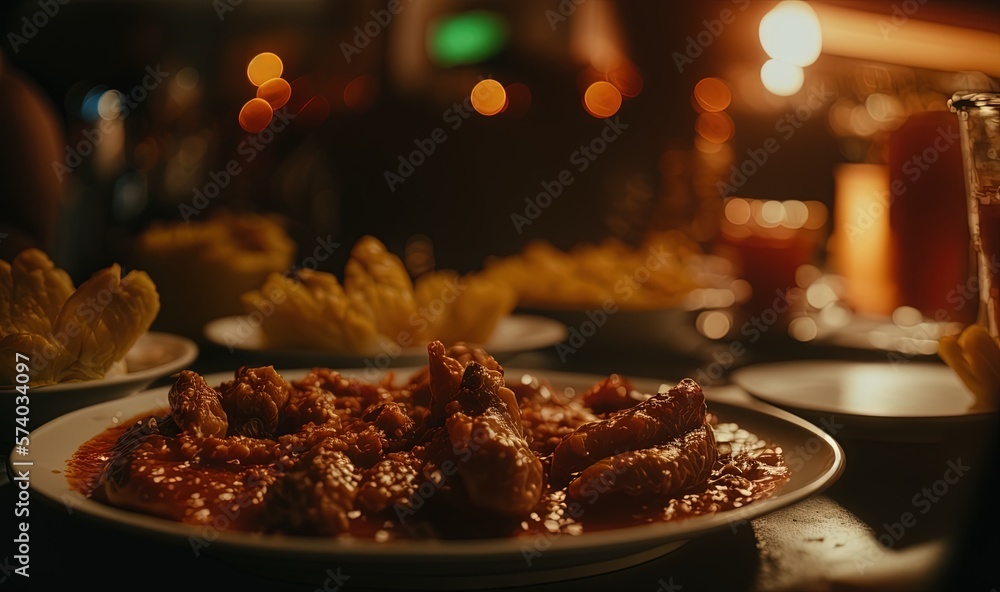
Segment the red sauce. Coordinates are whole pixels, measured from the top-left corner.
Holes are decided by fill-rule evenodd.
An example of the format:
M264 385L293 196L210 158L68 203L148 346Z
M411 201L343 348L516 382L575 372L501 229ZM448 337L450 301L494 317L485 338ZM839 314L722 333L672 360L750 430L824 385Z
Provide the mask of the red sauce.
M431 536L442 538L472 538L518 536L557 536L681 519L740 508L776 493L791 477L783 463L781 451L731 423L716 423L714 427L720 455L706 484L671 500L645 501L600 496L599 490L582 500L568 501L566 489L546 490L534 511L519 521L449 504L436 490L428 495L414 495L404 507L404 521L393 519L392 513L370 516L358 511L350 512L349 536L377 541ZM71 486L82 494L105 503L217 529L259 531L260 500L268 484L283 474L280 461L257 466L258 478L249 480L245 466L191 465L178 453L166 463L180 479L168 485L164 502L151 501L146 505L123 503L108 496L100 480L115 445L125 431L143 416L106 430L82 445L69 462L66 476ZM191 498L204 500L192 513ZM233 493L228 499L219 500L219 491ZM162 409L153 415L164 416L170 412ZM165 445L176 438L161 438Z

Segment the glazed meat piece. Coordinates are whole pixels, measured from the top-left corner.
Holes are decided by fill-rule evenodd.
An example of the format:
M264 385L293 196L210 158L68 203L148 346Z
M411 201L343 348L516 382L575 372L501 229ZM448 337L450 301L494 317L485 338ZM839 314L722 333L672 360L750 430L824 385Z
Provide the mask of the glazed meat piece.
M173 438L154 434L146 436L124 456L109 464L101 482L101 496L115 505L178 521L202 524L209 524L219 515L224 515L227 524L235 529L254 524L264 490L275 480L275 473L268 468L279 453L274 442L244 438L201 438L182 434ZM110 470L116 466L121 470Z
M342 417L349 417L353 414L353 410L341 411L337 406L337 397L331 392L315 385L310 384L293 389L288 402L281 415L281 420L279 426L279 433L286 434L297 432L307 424L323 425L328 424L340 426Z
M303 378L292 384L297 389L301 389L307 386L313 386L331 392L338 401L338 408L349 408L356 414L374 404L391 400L391 394L384 384L377 384L343 376L337 371L326 368L314 368ZM342 401L351 401L351 405L341 404Z
M717 458L717 450L712 428L708 426L702 426L664 444L645 449L627 452L603 459L586 468L569 484L568 493L570 498L596 502L600 496L607 495L613 498L617 495L670 498L705 483L710 476Z
M512 392L503 385L503 378L500 371L490 370L476 362L470 362L466 368L458 391L445 410L448 415L445 425L463 485L473 506L508 515L519 516L531 511L539 500L544 484L543 468L540 461L531 451L523 435L519 411Z
M229 419L229 427L228 434L261 438L273 438L277 431L280 412L290 398L291 387L271 366L252 368L244 366L239 368L233 381L223 383L220 387L222 405Z
M591 412L575 402L559 403L552 401L521 398L520 407L523 430L532 450L538 455L545 457L552 454L564 437L586 423L599 420Z
M208 437L208 436L225 437L229 426L229 422L218 393L198 374L192 371L185 370L176 375L177 379L167 395L171 410L171 416L178 427L184 432L193 436Z
M643 401L645 397L636 398L631 382L617 374L611 374L608 378L591 386L582 396L583 404L588 407L596 414L612 413L633 407Z
M430 420L435 425L440 425L448 415L445 410L446 405L453 399L461 387L465 371L470 364L475 363L488 370L499 373L502 385L502 367L482 349L472 348L464 344L458 344L446 350L440 341L435 341L428 344L429 363L427 371L427 379L430 391ZM420 380L419 376L413 378Z
M425 461L411 452L395 452L387 455L370 469L365 470L362 474L357 497L357 506L367 514L375 514L382 513L396 504L406 504L424 480L421 470Z
M331 536L345 532L349 527L348 513L354 509L360 475L346 453L347 445L337 438L328 437L319 442L269 488L264 495L262 515L263 523L268 530L297 534L309 534Z
M550 482L557 486L567 485L572 473L579 471L604 458L627 451L649 448L681 435L704 424L706 411L705 399L700 387L692 379L684 379L666 393L660 393L629 409L619 412L604 420L585 424L567 436L557 447L553 455L550 477Z

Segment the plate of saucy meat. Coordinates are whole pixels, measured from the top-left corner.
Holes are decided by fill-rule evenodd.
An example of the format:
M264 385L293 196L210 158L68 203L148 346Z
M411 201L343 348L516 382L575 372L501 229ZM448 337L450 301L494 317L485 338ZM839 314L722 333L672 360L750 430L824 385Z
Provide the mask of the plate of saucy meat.
M271 367L242 367L233 374L206 376L181 371L174 385L73 412L32 432L33 490L59 504L142 535L164 537L271 577L313 582L332 566L340 566L355 582L371 584L405 583L408 588L500 586L574 578L619 569L661 556L693 537L732 526L813 495L831 484L843 470L843 453L834 440L812 424L730 388L706 394L690 378L678 382L504 369L483 349L430 343L428 366L391 372L372 382L358 372L317 369L278 373ZM810 456L795 456L795 447L808 447Z

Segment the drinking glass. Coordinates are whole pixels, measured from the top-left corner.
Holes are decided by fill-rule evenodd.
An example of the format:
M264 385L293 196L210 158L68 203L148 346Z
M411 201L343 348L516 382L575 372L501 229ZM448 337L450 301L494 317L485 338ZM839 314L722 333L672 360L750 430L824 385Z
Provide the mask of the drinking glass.
M1000 93L956 93L949 102L952 111L958 114L959 130L965 174L970 231L977 260L980 302L979 323L988 328L991 336L1000 337L1000 221L1000 133Z

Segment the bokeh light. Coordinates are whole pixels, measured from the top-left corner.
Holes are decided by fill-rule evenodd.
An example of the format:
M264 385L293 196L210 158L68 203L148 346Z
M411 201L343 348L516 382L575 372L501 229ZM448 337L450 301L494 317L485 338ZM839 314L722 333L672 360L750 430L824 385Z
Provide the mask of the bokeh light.
M321 95L317 95L308 100L299 112L294 122L297 127L308 128L317 126L328 118L330 111L330 106L328 100Z
M807 66L815 62L822 50L822 34L819 20L814 10L806 2L795 0L786 0L778 4L762 18L759 28L759 37L763 48L769 57L800 67Z
M804 74L801 67L782 61L774 59L770 59L762 66L760 74L762 82L766 89L775 95L784 96L791 96L800 90L804 82Z
M270 122L273 114L273 110L268 102L260 98L253 98L244 105L239 114L239 122L241 127L246 131L250 133L257 133L265 129Z
M584 105L586 110L593 116L599 118L605 118L613 116L620 109L622 102L622 96L618 89L611 83L604 81L597 81L590 85L587 89L584 95Z
M374 101L378 93L377 82L373 76L365 74L357 77L350 81L346 86L343 93L343 99L346 106L357 113L366 110Z
M273 78L260 85L257 91L257 97L266 100L272 109L279 109L287 103L291 95L291 87L288 82L281 78Z
M710 142L718 144L726 142L733 136L734 126L732 120L727 114L719 112L707 112L699 115L696 120L695 124L695 128L698 134Z
M696 105L706 112L719 112L724 110L730 105L732 97L731 91L726 83L720 79L716 78L704 78L697 83L694 89L694 96Z
M258 87L272 79L280 77L283 71L283 65L281 60L275 53L265 52L254 57L247 66L247 75L251 83Z
M746 224L751 219L751 211L750 204L745 200L741 198L731 198L726 201L724 211L726 219L731 223L739 225Z
M527 114L531 106L532 96L530 89L526 84L517 82L509 85L505 87L508 105L505 112L509 117L520 118Z
M503 111L507 103L507 98L505 89L498 81L491 79L484 79L477 83L471 92L471 103L474 109L479 113L486 116L490 116L495 115Z
M643 87L643 78L638 68L629 62L623 61L619 66L608 73L608 81L615 86L623 97L632 98L638 95L641 91Z

